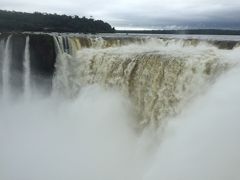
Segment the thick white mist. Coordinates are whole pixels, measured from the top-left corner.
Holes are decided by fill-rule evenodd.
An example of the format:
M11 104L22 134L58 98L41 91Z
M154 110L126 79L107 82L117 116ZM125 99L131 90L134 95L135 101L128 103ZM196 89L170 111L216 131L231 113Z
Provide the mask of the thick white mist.
M31 73L30 68L28 39L26 39L24 62L24 81L23 85L24 89L23 99L14 100L11 96L9 81L11 59L8 55L12 51L8 50L9 42L4 49L2 76L2 86L4 98L0 97L0 180L227 180L240 180L239 170L240 166L240 142L238 138L240 134L240 97L239 93L240 69L237 68L217 79L215 84L206 83L204 94L191 98L192 102L188 102L187 106L181 107L182 113L174 118L164 119L166 123L162 123L159 130L149 127L142 133L135 129L136 118L131 103L119 93L112 90L106 90L94 85L86 87L80 86L79 95L66 99L60 95L56 95L57 83L51 97L44 98L38 93L31 89L30 82ZM83 49L76 54L76 58L86 52L108 53L128 55L132 53L141 53L156 52L162 54L173 54L177 57L188 57L191 65L193 60L198 63L208 57L217 57L218 61L228 62L232 65L238 62L239 48L230 51L204 45L196 47L185 47L181 49L179 45L173 43L165 47L158 46L159 42L151 41L144 46L136 45L131 45L103 50L99 49ZM70 54L64 54L57 68L59 73L55 78L59 79L64 86L63 90L68 90L68 86L72 88L71 83L76 81L81 76L69 76L69 72L79 72L76 65L75 71L68 65L68 61L72 60ZM59 51L63 48L57 47Z
M181 115L170 121L166 130L163 140L156 153L153 163L146 172L144 179L149 180L205 180L224 180L228 179L235 180L240 180L240 153L240 143L239 139L240 135L240 94L239 96L240 88L239 84L240 78L240 69L238 68L220 78L216 84L212 86L207 94L200 97L188 107L185 110Z
M179 116L169 120L164 132L159 133L160 143L148 135L138 135L131 126L134 120L130 103L119 94L113 91L106 91L96 86L83 88L78 98L74 100L60 100L55 98L11 103L0 103L0 140L1 144L0 155L0 179L7 180L63 180L68 179L75 180L79 179L94 180L137 180L141 179L146 180L223 180L229 179L236 180L240 178L239 168L240 164L240 145L239 141L240 131L240 110L240 87L238 83L240 79L240 69L236 69L220 77L215 84L210 87L208 92L195 99ZM152 130L151 134L158 134Z
M84 88L78 98L74 100L57 100L53 98L48 99L19 102L15 102L1 103L0 108L0 140L1 144L0 153L0 179L5 180L76 180L83 179L87 180L138 179L139 175L135 172L141 167L141 158L137 157L139 153L136 148L138 143L136 133L132 127L134 118L131 114L131 107L128 101L116 92L110 91L107 92L95 86Z

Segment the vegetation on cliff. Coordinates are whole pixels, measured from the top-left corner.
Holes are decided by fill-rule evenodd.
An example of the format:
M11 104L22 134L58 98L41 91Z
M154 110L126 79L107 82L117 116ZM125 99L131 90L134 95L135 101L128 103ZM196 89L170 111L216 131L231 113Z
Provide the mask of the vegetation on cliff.
M62 15L42 13L37 12L33 13L29 13L21 12L10 11L0 10L0 32L7 32L12 31L16 32L27 31L31 31L54 32L63 32L86 33L111 33L115 31L109 24L100 20L94 20L93 18L89 18L83 17Z

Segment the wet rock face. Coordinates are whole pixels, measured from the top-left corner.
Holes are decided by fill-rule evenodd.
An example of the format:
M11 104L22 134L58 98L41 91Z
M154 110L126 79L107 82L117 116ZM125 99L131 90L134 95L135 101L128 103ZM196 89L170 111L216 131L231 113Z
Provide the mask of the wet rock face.
M53 37L49 35L43 35L20 33L4 33L0 35L0 51L1 55L0 56L0 82L3 78L2 76L3 68L2 66L4 61L6 61L6 57L9 64L10 73L9 80L9 84L11 91L15 94L22 94L23 90L24 82L24 63L26 54L26 47L28 48L27 52L29 57L30 81L32 87L44 92L45 94L47 90L47 93L51 92L52 86L52 78L54 73L55 67L56 56L54 42ZM28 46L26 46L27 40L27 36L30 38ZM6 47L7 39L9 39L9 43L8 47Z
M10 83L11 81L12 90L16 90L17 89L17 91L15 91L15 93L20 92L22 92L23 88L23 80L22 75L24 70L23 70L24 52L25 47L26 39L25 35L21 34L16 34L11 37L10 49L11 48L10 53L11 51L11 71L11 76Z
M21 33L4 33L0 35L0 40L6 41L6 40L11 34L11 40L10 44L12 60L12 64L11 68L18 71L22 71L23 69L22 63L24 56L24 50L26 41L26 37L29 36L31 41L29 43L30 51L31 71L42 76L52 76L54 72L54 68L56 56L54 42L53 37L49 35L26 34Z
M30 63L31 73L32 83L35 88L45 94L49 94L51 92L52 88L52 78L54 73L56 57L54 42L53 37L49 35L41 35L31 34L29 35L30 39L29 43L30 51Z
M52 76L54 72L54 68L56 56L54 43L53 38L52 36L48 35L29 35L30 37L30 50L31 66L31 70L35 73L44 76Z

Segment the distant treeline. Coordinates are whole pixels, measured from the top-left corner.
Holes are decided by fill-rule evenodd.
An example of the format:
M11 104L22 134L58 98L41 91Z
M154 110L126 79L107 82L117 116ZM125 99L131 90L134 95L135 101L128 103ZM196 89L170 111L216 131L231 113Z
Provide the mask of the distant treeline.
M196 34L203 35L240 35L240 30L233 30L215 29L190 29L188 30L140 30L142 31L134 30L119 30L115 32L120 33L133 33L150 34L191 34L198 35Z
M86 33L110 33L115 32L115 29L113 28L107 23L100 20L95 20L92 18L81 17L75 16L59 15L55 14L39 13L40 12L30 13L20 12L0 10L0 32L7 32L11 31L17 32L26 31L30 31L53 32L63 32Z

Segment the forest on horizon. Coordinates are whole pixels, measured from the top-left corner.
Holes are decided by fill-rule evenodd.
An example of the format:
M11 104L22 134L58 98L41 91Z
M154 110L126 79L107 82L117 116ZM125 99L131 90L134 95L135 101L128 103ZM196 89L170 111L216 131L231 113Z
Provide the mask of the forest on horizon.
M47 13L36 12L32 13L12 11L0 10L0 32L22 32L26 31L33 32L55 32L84 33L122 33L153 34L191 34L214 35L240 35L240 30L222 29L197 29L163 30L117 30L108 23L101 20L96 20L91 17L90 18L75 16L53 14Z
M62 32L85 33L112 33L116 30L109 24L101 20L96 20L92 18L80 17L76 15L74 16L63 15L43 13L37 12L32 13L20 12L12 11L0 10L0 32L21 32L26 31L37 32L35 31L42 32Z

